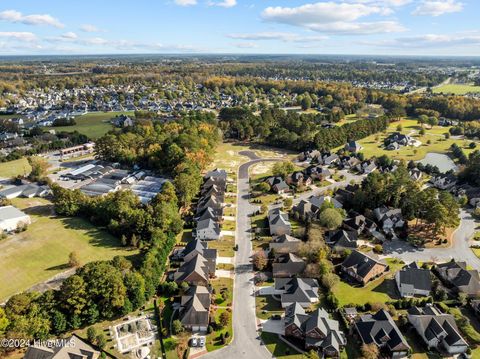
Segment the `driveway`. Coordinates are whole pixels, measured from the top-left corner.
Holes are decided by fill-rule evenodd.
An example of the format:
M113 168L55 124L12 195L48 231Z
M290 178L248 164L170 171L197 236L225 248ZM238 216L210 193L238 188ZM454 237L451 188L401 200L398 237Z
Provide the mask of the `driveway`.
M228 346L213 352L207 354L203 357L208 358L221 359L230 358L263 359L272 358L272 354L266 349L260 339L257 329L255 311L254 285L253 280L254 274L251 262L252 249L251 240L251 227L249 215L253 213L255 207L249 203L249 168L254 164L265 161L283 161L283 159L260 159L253 151L243 151L239 153L248 157L252 160L239 166L237 187L238 195L237 204L238 210L236 230L236 243L239 247L235 257L235 276L233 294L233 326L234 330L233 341Z
M217 257L216 263L219 264L233 264L234 262L234 258L232 257Z
M480 259L474 254L470 248L471 238L475 232L476 222L469 212L462 209L460 213L461 223L453 235L452 244L449 248L416 248L405 242L398 240L384 243L384 257L393 257L398 258L407 263L414 261L425 261L446 262L453 258L458 261L466 261L472 268L480 271Z
M284 326L285 327L284 319L283 318L279 320L266 319L268 320L262 321L262 331L265 332L283 335L285 334Z
M227 270L222 270L219 269L215 270L215 276L219 278L233 278L233 271Z
M265 286L261 287L258 287L258 295L265 296L270 295L274 295L275 291L274 286Z

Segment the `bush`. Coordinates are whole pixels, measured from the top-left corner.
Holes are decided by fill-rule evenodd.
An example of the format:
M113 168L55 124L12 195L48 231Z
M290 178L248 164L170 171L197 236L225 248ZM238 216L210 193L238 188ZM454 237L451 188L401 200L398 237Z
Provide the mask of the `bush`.
M183 327L180 321L181 320L174 320L172 324L172 328L173 334L178 334L182 332L183 332Z

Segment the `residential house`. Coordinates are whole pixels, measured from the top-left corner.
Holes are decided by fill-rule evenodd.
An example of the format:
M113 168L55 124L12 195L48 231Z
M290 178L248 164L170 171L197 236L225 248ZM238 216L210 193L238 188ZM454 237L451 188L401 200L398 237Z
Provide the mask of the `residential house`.
M334 153L335 154L325 154L322 158L323 164L326 166L331 166L339 162L340 159L338 155Z
M443 313L433 305L428 305L422 308L414 307L409 309L407 317L409 321L423 340L429 350L434 349L439 351L448 353L450 356L465 353L468 349L468 343L463 339L457 326L453 315Z
M272 264L272 270L274 278L287 278L295 276L302 273L306 267L306 263L303 259L292 253L284 254L277 255Z
M204 286L195 286L190 287L181 298L180 319L183 327L194 332L202 331L203 332L207 331L209 323L209 312L211 301L211 296L209 290Z
M307 222L318 217L319 212L319 208L309 201L303 200L301 200L301 201L292 207L291 211L295 218L300 219L303 221Z
M299 239L286 234L283 234L273 239L269 244L269 248L273 253L277 254L298 253L303 242Z
M305 174L313 180L317 180L322 181L328 178L331 178L332 174L330 170L319 165L311 165L304 170Z
M388 150L397 149L401 146L410 146L415 144L416 140L411 137L411 136L399 133L400 132L396 132L394 133L393 133L384 140L384 144L386 149Z
M20 226L29 225L31 222L30 216L21 211L13 206L9 205L10 206L4 206L0 207L0 230L5 232L9 232L14 231Z
M321 159L321 152L317 150L312 150L308 151L305 151L301 153L298 157L299 161L305 162L303 161L314 162L318 162L319 159Z
M351 202L356 192L361 187L357 184L353 184L355 185L348 184L345 188L339 188L335 193L335 194L334 198L339 202L343 204Z
M360 152L363 148L357 141L350 141L345 145L344 149L349 152L356 153Z
M288 214L283 212L280 208L275 208L270 210L268 214L268 219L271 236L280 236L286 234L291 235L291 224L289 221Z
M453 287L455 291L465 293L469 297L476 297L480 296L480 281L479 272L476 270L471 270L467 269L467 262L459 262L451 261L446 263L438 264L435 269L441 279L449 285Z
M200 221L210 219L217 222L221 220L222 216L222 210L220 209L214 209L210 207L207 207L202 210L195 215L194 218L195 221Z
M423 176L423 172L416 168L414 168L409 170L409 174L410 178L414 181L419 181Z
M363 344L369 345L372 344L377 346L383 354L395 359L408 357L410 349L410 347L392 318L386 310L382 309L374 314L366 314L361 316L355 323L354 327Z
M277 176L278 177L268 177L265 181L270 187L273 192L280 194L286 193L291 191L289 186L288 185L282 178Z
M288 185L293 185L297 187L300 186L309 186L312 182L312 178L311 178L307 176L302 172L300 171L296 171L287 177L287 181L286 181Z
M376 224L371 220L362 215L355 212L350 212L349 217L344 220L342 226L345 229L349 231L355 231L359 235L363 233L370 234L376 230Z
M173 276L173 280L179 284L182 282L186 282L192 285L201 285L205 286L209 284L208 283L210 275L214 275L215 272L211 272L209 268L209 261L200 254L196 254L192 259L187 262L184 262L181 267L177 269Z
M292 337L305 342L304 346L305 350L310 350L319 351L323 357L327 357L338 358L342 350L346 344L346 338L343 332L339 330L339 325L338 321L330 319L329 314L322 308L318 308L313 312L307 314L299 303L293 303L285 308L284 332L286 337Z
M93 347L74 333L72 336L64 340L59 340L48 343L44 341L33 342L33 344L29 345L23 358L26 359L64 359L68 358L83 359L96 359L100 357L100 351Z
M198 253L205 258L207 262L206 263L209 273L214 273L216 268L217 249L212 249L208 248L208 242L205 242L198 239L191 239L187 244L181 252L181 256L184 262L188 262L192 260Z
M285 308L293 303L297 303L301 306L305 308L309 307L313 303L318 302L319 298L318 294L319 286L317 279L307 278L295 278L275 278L274 291L274 295L280 296L282 308Z
M442 190L449 190L456 185L457 181L456 177L452 174L443 174L443 173L431 177L430 181L429 182L436 188Z
M351 156L342 156L340 159L339 168L342 169L352 169L357 167L361 162L357 157Z
M134 126L134 122L133 119L128 116L121 114L121 115L114 117L111 121L112 124L116 127L122 128Z
M340 271L354 280L364 285L370 281L383 275L389 268L387 264L380 260L372 253L365 253L355 250L342 262Z
M227 173L225 170L216 168L216 169L213 170L206 173L205 177L204 175L204 180L213 179L222 180L226 181L227 179Z
M343 208L343 204L334 198L333 198L329 196L321 195L319 196L311 196L308 200L316 207L320 209L325 202L327 202L332 205L333 205L334 208Z
M373 172L377 169L377 165L374 160L366 160L357 165L356 169L361 173L363 174L367 174L367 175Z
M358 236L357 232L353 231L348 231L340 229L339 230L327 231L325 241L334 251L339 251L347 249L354 249L358 247L357 242Z
M430 270L421 268L420 268L415 261L410 264L405 266L395 274L395 281L399 292L402 297L429 296L431 291L432 285Z
M396 229L404 228L405 222L402 215L401 209L397 208L390 208L383 206L378 208L374 209L374 214L377 221L380 225L381 229L386 232L392 232Z
M195 234L195 239L206 240L216 240L220 239L221 231L218 223L211 219L205 219L197 222Z

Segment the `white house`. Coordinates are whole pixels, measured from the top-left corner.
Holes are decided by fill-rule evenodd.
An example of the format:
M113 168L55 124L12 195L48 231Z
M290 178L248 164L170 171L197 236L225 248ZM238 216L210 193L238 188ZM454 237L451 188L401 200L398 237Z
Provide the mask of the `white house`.
M13 231L17 229L19 225L25 224L27 225L31 223L30 215L29 216L23 212L12 206L4 206L0 208L0 229L8 232Z

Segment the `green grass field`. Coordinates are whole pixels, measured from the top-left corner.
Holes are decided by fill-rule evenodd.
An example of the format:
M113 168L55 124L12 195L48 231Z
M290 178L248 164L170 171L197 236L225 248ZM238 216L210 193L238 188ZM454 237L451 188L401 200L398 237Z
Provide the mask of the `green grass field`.
M447 154L451 145L455 143L461 147L467 155L472 151L468 146L471 140L466 141L453 138L445 139L444 134L448 132L448 127L435 126L432 128L425 127L426 134L422 137L419 133L421 128L416 119L404 119L400 121L392 122L385 133L374 134L358 141L363 148L361 151L367 159L373 156L378 157L382 155L387 155L392 158L401 160L402 159L407 161L414 160L414 161L423 159L427 153L431 152ZM386 137L397 130L398 125L402 126L402 133L407 134L422 142L422 145L418 147L406 146L402 147L398 150L391 151L383 149L383 142ZM430 140L430 144L426 143Z
M63 218L52 215L52 204L47 200L34 198L36 199L13 199L13 204L18 208L23 210L31 216L32 223L25 232L8 236L6 239L0 240L0 261L1 265L0 278L0 283L9 283L8 286L0 285L0 302L19 291L25 290L36 284L44 281L67 269L68 256L70 252L77 251L81 264L97 260L108 260L117 255L129 256L138 253L119 246L119 240L102 230L95 227L83 219L77 218Z
M77 131L87 136L92 139L95 139L100 137L112 129L113 127L110 122L112 118L118 115L123 114L130 116L134 116L134 112L130 111L131 112L101 112L89 113L75 118L76 125L72 126L68 126L54 127L55 131L59 132L62 131L70 132Z
M0 163L0 178L9 178L14 177L20 175L27 175L30 173L31 169L30 165L25 157L14 161L4 162Z
M446 85L445 85L433 88L433 93L453 94L456 95L464 95L470 93L479 93L480 91L480 86L476 86L472 84L448 84Z

